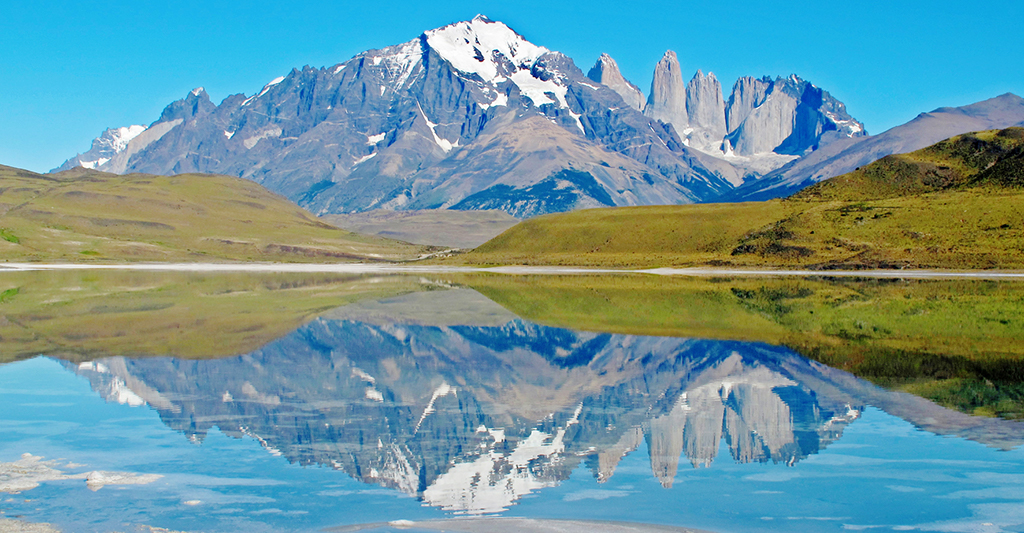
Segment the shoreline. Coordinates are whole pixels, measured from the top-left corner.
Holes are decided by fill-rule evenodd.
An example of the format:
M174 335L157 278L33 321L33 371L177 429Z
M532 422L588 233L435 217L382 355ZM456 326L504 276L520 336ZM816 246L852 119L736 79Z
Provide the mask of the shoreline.
M579 275L602 274L640 274L688 277L767 277L772 276L795 277L856 277L890 279L961 279L1024 280L1024 271L942 270L917 269L913 270L853 270L759 269L682 268L624 269L548 266L499 266L495 267L441 266L414 266L398 264L358 263L326 264L294 263L130 263L118 264L48 263L0 263L0 273L7 272L76 270L116 270L166 272L224 272L378 274L418 274L494 273L512 275Z

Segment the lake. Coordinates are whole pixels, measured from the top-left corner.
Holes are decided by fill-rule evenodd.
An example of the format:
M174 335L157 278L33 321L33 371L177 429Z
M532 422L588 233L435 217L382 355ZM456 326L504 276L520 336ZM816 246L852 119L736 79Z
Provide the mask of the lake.
M85 531L685 531L816 531L903 530L967 532L1024 531L1024 283L1011 281L794 278L678 278L637 275L567 276L77 272L2 272L0 286L0 530Z

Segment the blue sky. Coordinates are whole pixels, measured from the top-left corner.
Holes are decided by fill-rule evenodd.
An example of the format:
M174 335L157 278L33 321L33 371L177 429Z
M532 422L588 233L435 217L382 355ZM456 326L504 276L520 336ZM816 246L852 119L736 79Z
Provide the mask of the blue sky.
M512 2L387 0L375 2L192 1L111 0L103 2L4 2L0 51L0 163L43 172L88 149L90 141L107 127L152 123L164 106L198 86L204 86L216 103L232 93L254 94L268 81L302 65L325 66L339 63L362 51L407 41L426 30L482 13L507 24L534 43L569 54L585 72L603 51L617 59L626 77L648 92L654 65L667 48L677 51L686 78L698 69L715 72L728 92L737 76L799 74L846 102L850 113L865 124L875 134L937 107L963 105L1008 92L1024 95L1024 3L1019 0L973 1L770 1L566 2L523 0Z

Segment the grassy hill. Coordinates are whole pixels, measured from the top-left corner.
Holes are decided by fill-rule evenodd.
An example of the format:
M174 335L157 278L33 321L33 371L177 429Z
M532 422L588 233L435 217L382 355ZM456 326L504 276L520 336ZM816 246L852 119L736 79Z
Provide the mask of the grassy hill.
M987 268L1024 269L1024 128L963 134L913 153L889 156L851 173L822 182L784 200L750 203L596 209L537 217L521 223L455 261L473 264L520 264L638 267L715 265L728 267L893 268L907 267L969 269Z
M50 261L75 262L123 260L134 261L238 261L341 262L375 260L405 260L417 258L427 248L382 238L359 235L325 224L291 202L250 181L232 177L188 174L175 176L115 175L80 168L56 174L44 175L0 165L0 258L9 261Z

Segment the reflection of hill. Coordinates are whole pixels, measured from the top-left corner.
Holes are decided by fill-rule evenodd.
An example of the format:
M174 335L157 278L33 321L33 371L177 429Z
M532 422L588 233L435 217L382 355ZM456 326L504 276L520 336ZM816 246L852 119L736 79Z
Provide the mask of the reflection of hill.
M361 276L330 274L279 274L147 272L82 270L73 271L2 272L0 276L0 364L46 352L75 362L116 355L148 356L169 355L190 358L207 358L246 353L285 335L324 311L349 303L424 289L422 279L403 276Z
M602 481L612 476L620 458L647 441L653 473L670 487L682 455L694 466L710 466L724 438L735 461L794 463L831 443L860 412L846 397L832 397L805 386L803 373L823 377L810 363L785 349L746 343L574 332L513 319L499 326L446 326L320 319L246 356L206 361L110 358L76 366L110 400L156 408L167 425L199 440L214 425L232 436L252 435L271 451L297 463L326 465L343 470L358 479L415 494L431 505L459 512L479 513L505 509L523 495L565 479L582 462ZM437 306L445 307L445 292L435 293Z
M1024 320L1024 283L971 280L878 280L738 278L733 280L644 276L511 276L467 276L457 278L525 319L550 326L605 332L755 341L789 346L805 356L848 371L886 387L907 391L968 413L1024 419Z

